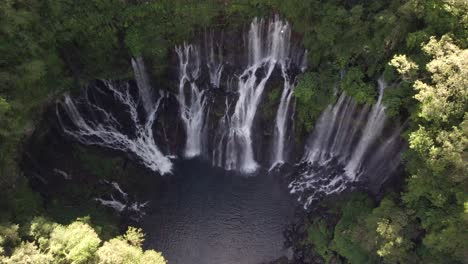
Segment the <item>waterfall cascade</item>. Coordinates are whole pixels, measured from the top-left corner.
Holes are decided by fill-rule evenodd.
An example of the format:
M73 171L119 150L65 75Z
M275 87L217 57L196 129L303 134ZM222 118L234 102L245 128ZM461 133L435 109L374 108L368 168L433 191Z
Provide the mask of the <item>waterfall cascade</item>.
M139 56L140 57L132 58L131 62L134 73L135 78L139 91L140 100L142 101L145 110L149 115L154 106L152 90L150 83L149 78L147 74L143 60L143 58Z
M177 97L179 102L180 111L180 115L184 125L186 133L186 143L184 152L184 156L187 158L198 156L202 153L202 136L205 116L206 97L204 95L205 91L199 89L196 83L201 73L201 63L199 51L195 46L183 44L185 45L176 48L176 52L178 56L179 64L179 92Z
M255 158L252 140L252 133L255 116L267 83L276 67L280 67L284 81L283 93L277 115L273 142L275 155L273 163L284 162L284 149L285 133L287 124L286 120L290 107L290 102L292 95L292 83L294 79L289 72L291 64L301 68L305 53L296 49L291 49L291 33L289 24L277 19L269 23L256 19L251 23L248 35L248 60L247 67L238 78L237 89L238 97L232 114L229 118L229 131L226 136L226 143L224 151L224 162L223 167L228 170L239 170L245 173L254 172L259 166Z
M84 144L101 146L127 152L138 158L143 165L162 174L171 173L172 163L167 155L160 150L154 135L164 134L165 142L174 142L176 150L186 158L201 156L210 159L214 166L249 174L255 171L261 165L273 168L293 160L288 154L293 131L294 104L293 95L296 76L307 68L307 52L294 42L289 24L277 18L271 20L255 19L239 40L243 43L230 50L234 46L222 32L205 31L203 40L195 44L184 44L174 48L178 63L177 80L174 85L176 108L173 113L170 107L165 107L163 113L173 126L162 127L162 134L155 130L155 119L162 101L174 99L161 94L156 101L156 92L152 89L141 56L131 60L138 89L133 89L132 82L101 81L74 100L68 95L57 105L57 115L64 132ZM298 172L289 185L291 192L297 195L306 208L315 200L324 195L340 192L356 182L369 181L374 186L379 186L399 168L402 142L399 136L401 127L386 130L386 116L382 100L386 84L378 80L379 94L377 101L373 106L359 105L343 92L334 105L328 106L319 118L305 148L305 153L296 168ZM274 123L270 121L257 122L264 95L273 84L282 89L281 96L275 104ZM179 136L178 124L182 124L184 134ZM259 143L254 140L257 135L266 141ZM261 153L266 147L269 151L267 157ZM179 116L181 120L174 120L174 116Z
M205 33L205 46L207 50L207 65L209 73L210 81L211 85L215 88L219 88L224 67L223 62L222 48L214 39L214 31L210 31Z
M383 96L386 85L382 79L378 79L378 85L379 95L376 104L374 104L368 117L366 125L364 129L357 145L352 155L352 157L348 163L345 169L348 175L352 177L358 174L363 161L364 155L369 151L370 147L375 140L380 136L385 123L386 118L385 113L385 109L382 103Z
M270 170L283 163L287 162L287 157L285 144L288 136L292 135L291 131L292 125L288 124L288 121L293 121L293 117L294 109L291 109L291 100L293 95L294 81L294 77L288 72L290 67L290 60L285 60L280 62L282 76L284 81L282 93L280 99L280 103L276 114L274 136L272 144L272 158ZM300 71L303 72L307 69L307 50L305 50L301 58L297 56L293 61L300 62ZM283 35L286 31L289 39L291 33L289 27L287 30L283 30ZM298 56L296 51L295 55Z
M270 20L254 19L244 36L245 45L240 45L237 50L229 50L223 46L233 45L225 42L222 32L206 31L203 40L198 44L184 44L175 48L178 61L178 86L176 98L179 106L179 116L185 132L185 144L182 152L185 159L200 156L211 158L214 165L246 173L254 172L259 166L255 152L258 147L253 143L252 137L257 111L261 103L264 92L270 79L281 77L283 81L283 89L276 115L271 142L271 163L266 165L277 165L287 161L285 144L288 132L291 128L291 103L295 78L299 72L306 69L306 52L296 44L292 44L290 25L276 17ZM85 144L94 144L135 153L149 169L163 173L169 172L171 167L170 162L154 143L152 129L155 113L162 98L156 101L152 98L155 92L151 87L142 57L136 57L131 60L139 95L130 94L129 84L116 88L114 83L105 81L105 90L112 95L120 106L124 106L124 112L130 113L131 126L120 124L117 120L123 113L114 113L97 102L90 101L86 95L75 101L68 97L60 104L75 126L63 125L65 132ZM225 112L222 118L213 122L219 122L217 131L211 131L215 136L208 142L208 105L214 101L213 94L217 89L225 98ZM76 104L89 108L80 111ZM237 53L246 53L245 59ZM95 88L102 93L104 88ZM144 109L145 115L138 109ZM96 115L99 120L92 120Z
M67 95L57 108L57 115L62 128L65 133L82 143L88 145L96 145L131 153L138 157L141 162L151 170L160 172L162 174L170 173L172 169L172 163L159 149L155 141L153 134L153 126L162 97L157 100L145 120L140 117L137 100L131 95L128 83L119 84L108 81L102 81L103 87L95 86L92 90L88 89L84 95L78 99L73 100ZM106 105L103 100L110 95L111 95L115 104L120 105ZM114 109L122 107L123 111L116 114ZM119 116L125 114L125 118Z
M401 131L399 126L390 135L382 133L386 122L385 108L381 102L386 85L382 80L378 80L379 96L377 101L370 110L368 106L359 106L349 97L342 93L335 105L328 107L319 118L306 146L306 151L299 166L299 176L290 183L291 192L298 194L300 200L306 208L316 199L324 195L341 192L349 186L359 181L369 181L379 186L386 180L387 176L395 172L400 163L401 140L399 136ZM379 174L377 178L375 174Z
M263 21L259 21L255 19L252 23L249 33L249 63L247 68L240 76L238 82L238 89L239 97L236 103L233 114L231 117L230 130L227 141L225 168L229 170L238 169L243 172L248 173L254 172L258 166L257 162L255 161L251 136L253 123L256 112L267 81L270 77L277 63L285 59L288 46L284 35L284 30L288 29L286 25L278 21L269 25L266 45L266 49L263 48L262 34L263 26ZM259 79L257 73L263 69L265 72Z
M288 134L288 129L289 127L287 123L290 116L290 104L293 92L292 86L290 82L289 77L286 72L286 68L282 66L282 71L284 80L284 84L279 106L277 112L275 120L275 126L273 142L273 153L272 164L271 168L273 168L284 163L285 161L285 145L286 137Z
M291 45L291 30L289 24L277 18L270 21L259 19L254 19L245 35L246 61L239 61L241 65L235 65L231 62L223 60L230 54L223 54L222 43L223 36L216 38L222 42L216 40L214 31L206 31L201 45L184 45L176 48L179 62L179 84L178 97L181 118L184 124L186 135L186 144L184 156L189 158L201 155L212 158L212 163L228 170L233 170L249 173L254 172L259 166L255 156L255 145L252 141L252 135L256 115L268 82L278 68L284 82L283 91L277 112L272 145L273 155L271 164L280 164L286 162L285 143L291 111L291 104L293 84L298 71L305 70L307 61L304 50ZM226 96L227 101L224 115L219 122L214 142L204 143L203 139L207 137L204 128L208 122L204 119L207 113L208 91L221 89L226 93L236 96ZM225 64L230 67L230 71L225 70Z

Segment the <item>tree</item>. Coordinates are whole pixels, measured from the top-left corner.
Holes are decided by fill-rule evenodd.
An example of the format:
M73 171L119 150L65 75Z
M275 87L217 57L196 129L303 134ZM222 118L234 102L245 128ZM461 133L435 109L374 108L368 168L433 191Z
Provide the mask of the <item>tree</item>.
M153 250L142 251L141 246L144 236L140 228L138 229L130 227L127 231L125 235L114 238L109 241L105 242L103 246L97 251L97 262L100 264L142 264L146 263L165 264L166 262L163 256L159 253Z
M381 202L366 219L366 224L370 234L376 234L369 237L373 237L374 249L379 256L382 257L385 263L414 263L417 259L412 251L415 244L410 240L414 238L415 230L414 225L412 222L412 215L400 205L395 203L391 197L387 196Z
M95 253L100 245L101 241L93 228L86 223L80 221L76 221L67 226L57 225L50 234L50 238L48 242L48 252L50 252L59 263L86 263L93 259Z
M308 233L307 242L312 244L314 247L314 251L324 258L328 262L332 259L333 253L330 247L330 243L332 239L333 231L327 224L323 218L317 218L312 221L308 227L307 232Z
M16 248L13 253L10 257L5 259L2 263L9 264L51 264L55 262L52 255L48 253L41 252L35 244L31 242L22 242L20 246Z
M468 236L468 225L465 215L465 204L468 199L467 191L468 169L468 162L466 152L468 148L468 79L468 50L460 48L450 36L444 35L439 40L433 36L423 48L424 52L432 58L426 65L427 72L421 72L414 77L415 98L419 103L416 120L418 124L409 134L409 150L407 154L407 170L411 175L408 181L407 189L402 195L404 205L415 212L415 216L421 223L426 232L422 247L428 250L421 250L423 261L432 258L459 261L467 259L468 246L463 242ZM391 63L400 68L400 73L405 74L401 63ZM393 60L402 60L397 57Z
M321 72L310 72L304 74L301 76L297 85L294 90L294 96L297 101L297 120L298 131L303 129L307 132L312 128L315 121L328 104L332 103L333 95L333 81L325 77L330 74Z
M353 67L347 72L341 84L341 89L346 92L346 94L354 98L357 103L362 104L371 104L375 102L376 89L375 91L375 87L364 81L365 76L363 72L358 69L357 67Z
M418 93L414 97L421 102L421 107L420 116L425 119L437 122L447 122L451 120L462 118L467 109L468 97L468 79L465 77L468 76L468 49L461 49L455 45L451 37L444 35L439 41L433 36L423 49L428 55L432 56L432 61L428 63L426 67L431 76L432 83L428 83L418 80L415 82L414 87Z
M415 74L418 69L418 65L414 62L409 59L408 59L406 55L395 55L391 61L390 61L389 65L395 67L398 73L401 74L405 81L406 80L411 80L411 77L415 75Z
M50 263L59 264L100 263L106 264L137 263L145 264L149 263L160 264L167 263L161 253L151 250L144 251L141 247L144 241L144 235L141 230L130 226L125 234L109 240L102 245L100 239L93 228L87 222L89 218L79 219L68 225L61 225L50 221L43 217L36 217L31 222L29 226L29 231L21 238L18 233L19 226L10 224L0 225L0 263L11 264L46 264Z
M341 217L335 227L332 244L332 248L351 263L371 263L375 261L376 255L372 247L366 244L370 241L371 234L366 229L365 221L372 209L372 201L364 194L357 194L353 196L346 202L341 210Z
M48 246L50 235L56 226L57 224L49 221L49 220L44 217L40 216L41 217L36 217L31 220L29 227L29 231L28 235L32 237L38 244L39 246L42 250L46 250Z
M18 234L18 232L19 226L15 224L6 223L0 225L0 247L2 252L10 251L11 252L15 246L16 247L20 242L20 238Z

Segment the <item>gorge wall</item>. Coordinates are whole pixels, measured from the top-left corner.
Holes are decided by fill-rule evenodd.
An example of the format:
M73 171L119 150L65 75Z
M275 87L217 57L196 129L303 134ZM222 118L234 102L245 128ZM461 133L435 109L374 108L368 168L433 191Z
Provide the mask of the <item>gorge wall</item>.
M403 143L399 136L400 126L388 122L382 100L387 84L379 78L377 87L379 95L374 105L359 105L344 93L337 91L337 102L324 110L304 146L298 145L294 137L295 104L293 95L298 76L307 69L307 51L300 46L300 36L294 35L289 24L279 18L269 19L254 19L246 29L220 31L206 30L196 42L175 47L172 86L161 89L152 86L142 56L132 59L135 81L115 81L103 80L94 82L81 95L74 97L67 95L57 104L56 113L59 124L65 135L87 145L96 145L124 152L151 170L162 175L170 174L173 169L173 160L179 158L188 159L200 157L210 161L212 165L245 175L253 175L260 170L275 170L286 164L292 165L289 187L306 209L316 199L328 194L337 193L357 183L364 183L372 190L377 192L382 184L397 171L400 164L400 156Z

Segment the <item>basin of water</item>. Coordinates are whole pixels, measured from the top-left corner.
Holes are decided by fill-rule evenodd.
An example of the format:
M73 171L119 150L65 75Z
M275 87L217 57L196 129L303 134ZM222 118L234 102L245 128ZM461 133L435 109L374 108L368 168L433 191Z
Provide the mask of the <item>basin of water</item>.
M283 231L293 217L295 204L293 198L289 194L285 183L278 178L265 173L250 177L233 174L198 161L185 161L178 165L174 175L167 179L159 192L155 193L148 209L147 214L141 221L141 226L146 234L145 247L162 251L169 263L178 264L186 264L193 263L202 264L259 263L271 261L288 254L288 250L284 246L284 240Z

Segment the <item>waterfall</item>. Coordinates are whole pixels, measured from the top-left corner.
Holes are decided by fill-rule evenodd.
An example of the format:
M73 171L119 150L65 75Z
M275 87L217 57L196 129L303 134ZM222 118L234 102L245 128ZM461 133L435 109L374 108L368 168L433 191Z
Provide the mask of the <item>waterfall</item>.
M277 19L270 23L267 28L264 20L254 19L250 26L248 34L248 66L238 78L238 99L234 108L234 112L230 118L229 132L227 138L225 165L224 167L229 170L239 170L244 173L250 173L255 171L259 166L254 157L254 152L252 142L252 127L258 106L267 82L272 74L277 64L281 65L285 68L290 49L290 29L289 24ZM289 104L290 95L287 95L287 104ZM284 105L283 109L287 109L287 105ZM266 36L262 33L267 30Z
M288 123L290 108L290 104L293 93L293 85L291 84L292 78L288 72L288 66L285 61L281 61L281 68L282 76L284 80L283 89L281 97L279 106L276 114L274 136L272 146L273 144L273 157L270 170L286 162L286 158L285 154L286 148L285 149L286 137L289 131L288 128ZM302 56L302 58L297 58L297 61L301 61L300 69L302 73L306 70L307 66L307 49ZM290 29L285 33L283 30L283 34L290 34Z
M188 158L201 155L211 158L212 164L231 170L240 171L247 174L255 171L259 166L255 156L255 147L252 141L252 135L257 112L269 80L276 75L275 70L279 70L284 83L282 95L276 115L272 144L272 152L271 163L276 165L286 162L285 147L288 129L291 125L290 119L292 94L295 77L299 71L305 71L307 64L307 53L297 45L291 45L291 32L290 25L277 17L271 20L254 19L245 35L246 63L242 60L237 51L234 55L224 54L222 34L216 38L212 30L205 31L204 38L200 45L184 45L175 47L179 62L179 87L178 98L181 118L186 132L186 142L184 156ZM226 99L226 108L224 116L219 121L217 130L214 134L213 141L208 144L204 144L204 129L207 125L207 101L212 99L213 94L210 89L225 93Z
M214 142L217 142L213 150L212 160L212 164L213 166L222 167L224 164L224 147L226 139L229 129L230 118L229 113L230 105L228 100L226 97L225 104L225 112L223 116L220 120L216 132L214 139Z
M207 64L210 80L211 85L215 88L219 88L224 67L222 59L222 50L218 43L215 43L214 36L214 32L210 31L205 34L205 46L207 50Z
M144 62L142 57L138 56L137 58L132 58L131 62L134 73L135 78L139 91L140 99L143 103L143 106L148 115L153 108L153 99L152 90L148 76L145 69Z
M325 163L328 159L331 152L329 148L329 140L334 136L336 137L338 134L333 133L337 130L338 123L336 123L336 120L343 120L347 118L351 118L352 116L350 112L340 111L344 106L348 104L349 100L343 92L334 106L328 106L319 118L317 122L313 133L310 138L309 142L306 146L306 151L304 160L313 163L317 163L321 164ZM344 137L348 137L347 133L342 133ZM348 153L339 153L342 155L346 155ZM339 117L338 114L342 114Z
M290 102L293 93L290 85L288 80L286 78L281 98L280 104L276 115L274 136L273 143L273 153L272 168L276 166L285 162L285 153L284 155L285 147L285 138L287 134L287 122Z
M366 168L367 180L371 183L370 186L371 189L377 186L379 187L389 179L395 172L400 166L402 160L401 155L404 148L404 142L400 138L401 133L404 126L402 126L394 130L393 134L382 143L378 147L371 155L366 162Z
M91 96L88 88L83 96L74 100L67 94L63 101L58 104L57 111L58 120L64 132L85 145L96 145L118 150L134 154L145 166L154 171L164 174L170 173L172 169L172 164L170 160L160 152L154 138L152 129L162 97L159 98L150 110L149 114L143 123L138 112L138 104L131 94L129 84L125 83L121 85L108 81L102 81L103 87L95 86L92 91L97 95ZM107 108L117 108L116 105L107 106L103 101L109 98L109 94L114 102L124 109L128 116L123 123L119 121L121 113L114 113L113 109ZM99 96L105 99L98 99Z
M178 56L179 64L179 92L177 97L178 99L180 110L180 115L184 125L186 133L186 143L184 153L185 158L190 158L201 155L202 150L202 135L204 123L206 102L204 92L198 88L196 81L199 77L201 72L200 65L200 55L198 49L194 46L185 44L182 46L176 47L176 52Z
M262 164L272 169L291 160L290 154L293 130L294 104L293 96L296 76L307 69L307 53L292 36L290 25L276 17L268 20L254 19L245 32L236 31L223 33L207 30L202 38L195 44L183 44L175 47L177 78L173 87L165 87L169 91L175 90L176 108L164 104L164 121L171 120L162 130L153 131L160 104L165 96L161 95L156 100L156 92L152 90L142 57L134 57L131 62L138 89L133 89L133 82L121 82L101 81L94 87L87 89L81 96L73 99L67 94L57 107L57 116L64 133L84 144L101 146L127 152L151 170L166 174L172 172L172 162L158 147L154 135L162 134L173 153L182 150L184 158L204 157L211 160L211 165L248 174L255 172ZM314 200L322 196L340 192L358 183L369 182L370 188L377 188L400 167L402 143L400 136L401 126L388 126L382 99L387 86L382 80L378 80L378 98L374 105L359 105L350 97L335 90L338 100L323 111L307 141L304 152L289 185L290 190L307 209ZM282 84L282 92L277 102L268 102L268 106L277 111L260 111L266 93ZM184 129L181 133L177 128L179 124L173 116L179 117ZM185 136L181 144L178 139ZM111 199L109 205L116 203ZM275 120L268 120L273 115Z
M256 117L269 81L276 82L282 77L283 90L276 109L276 118L268 129L272 129L274 135L266 137L271 154L265 165L281 164L287 162L286 148L292 124L293 107L291 103L295 78L299 72L304 71L307 65L307 52L296 42L291 42L291 29L289 24L276 17L272 19L254 19L246 32L228 32L229 37L224 38L224 32L206 30L202 38L194 44L183 44L174 48L178 63L177 72L178 79L176 96L179 116L185 132L184 146L182 151L185 159L200 156L210 159L213 165L246 173L252 173L260 166L256 159L264 161L252 139L252 133L256 133ZM120 85L125 87L113 87L118 84L105 81L105 87L95 87L96 92L113 96L115 103L107 102L110 98L105 98L108 105L104 106L100 102L86 96L73 100L68 95L61 104L62 111L58 111L59 118L69 115L72 124L65 122L62 125L65 132L85 144L95 144L134 153L147 167L162 173L170 172L172 165L168 158L157 147L153 137L152 127L160 99L156 102L156 92L152 89L143 58L139 56L130 60L138 89L136 94L130 87L131 83ZM178 142L179 134L169 135L166 127L162 127L164 140ZM221 118L220 104L225 99L225 113ZM244 35L233 42L232 36ZM120 120L128 114L132 117L128 120ZM164 111L173 111L168 105ZM208 135L213 135L212 139L208 141ZM212 108L214 114L209 115Z
M357 174L362 162L364 156L369 149L371 145L381 133L382 130L385 123L386 116L385 115L385 108L382 104L382 100L385 88L387 86L382 79L378 79L379 95L377 103L373 106L369 116L368 120L358 144L355 149L353 153L352 158L347 165L345 169L346 169L347 174L353 177Z
M397 126L390 135L384 129L386 122L385 108L382 103L384 91L387 86L380 78L378 84L379 95L377 101L370 110L368 106L358 106L353 99L342 93L336 103L326 108L319 118L306 146L305 153L298 167L298 176L292 180L289 186L291 193L299 195L299 201L303 203L306 209L313 201L323 196L343 191L355 182L367 181L371 183L370 189L376 189L399 167L402 142L400 138L401 127Z

